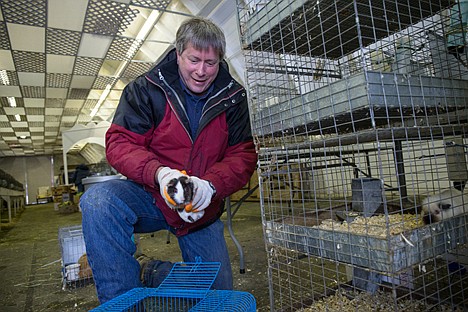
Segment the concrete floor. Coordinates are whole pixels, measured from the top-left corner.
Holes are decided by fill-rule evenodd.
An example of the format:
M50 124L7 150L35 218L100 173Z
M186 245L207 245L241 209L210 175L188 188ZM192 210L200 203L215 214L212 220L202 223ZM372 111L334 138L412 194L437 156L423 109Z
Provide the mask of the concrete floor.
M93 284L72 289L63 289L61 274L61 255L58 237L58 228L62 227L80 224L82 214L78 212L64 215L54 211L53 204L30 205L11 223L7 224L3 223L0 230L0 311L6 312L19 311L87 311L99 305ZM269 311L269 303L267 269L267 262L264 244L259 203L248 202L243 204L235 216L233 223L234 231L244 250L246 274L239 274L239 255L226 229L226 239L229 246L234 273L234 286L236 290L248 291L256 297L258 311ZM181 261L176 237L172 236L170 244L166 244L166 232L161 232L152 237L146 234L141 236L141 249L146 255L155 257L164 254L166 259L173 261Z

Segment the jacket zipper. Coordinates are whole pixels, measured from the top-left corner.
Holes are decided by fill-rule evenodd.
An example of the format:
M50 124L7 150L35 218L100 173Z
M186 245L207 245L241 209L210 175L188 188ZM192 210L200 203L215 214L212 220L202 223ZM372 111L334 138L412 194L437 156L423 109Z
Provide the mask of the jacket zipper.
M162 89L162 90L165 94L166 98L168 102L175 114L179 122L182 126L189 138L192 144L192 146L194 142L190 134L184 125L179 116L174 108L172 103L169 98L169 97L164 89L162 88L156 83L150 79L151 78L146 77L148 80L156 86ZM172 92L175 96L187 119L188 121L188 116L185 109L182 104L178 95L174 90L165 80L160 70L158 70L159 78Z
M214 98L227 89L230 89L234 83L234 82L232 79L231 81L227 86L222 89L216 94L211 97L207 100L207 103L212 99ZM227 100L228 98L223 98L209 108L207 110L203 111L201 118L200 116L200 122L202 119L206 114L208 112L212 109L218 105L223 101ZM229 98L234 95L238 93L238 92L242 90L242 88L240 88L240 89L233 93ZM199 128L198 132L199 132L204 128Z

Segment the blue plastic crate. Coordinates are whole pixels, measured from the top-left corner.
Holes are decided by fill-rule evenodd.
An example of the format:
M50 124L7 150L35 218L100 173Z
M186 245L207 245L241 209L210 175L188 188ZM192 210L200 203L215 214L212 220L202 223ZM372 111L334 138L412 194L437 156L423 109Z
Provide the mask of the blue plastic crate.
M256 312L256 301L253 295L247 292L222 290L210 290L211 287L219 271L220 263L216 262L200 262L188 263L180 262L175 264L171 271L158 288L136 288L103 304L92 311L112 311L116 312L131 311L151 311L155 312L159 311L172 312L207 312L211 311L216 312L228 311L237 312Z

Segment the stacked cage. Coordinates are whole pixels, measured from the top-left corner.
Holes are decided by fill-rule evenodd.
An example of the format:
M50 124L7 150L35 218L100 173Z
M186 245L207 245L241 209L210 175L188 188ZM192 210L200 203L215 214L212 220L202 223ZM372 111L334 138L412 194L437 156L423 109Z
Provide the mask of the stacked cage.
M246 85L249 91L252 127L259 154L259 177L264 230L268 258L271 310L280 311L453 311L468 309L468 198L465 186L468 176L466 157L468 116L468 64L466 44L466 20L468 16L468 2L447 0L428 1L342 0L246 0L238 2L239 21L246 66Z
M63 289L81 287L93 282L92 271L87 259L86 249L81 225L72 225L74 226L60 227L58 233L58 238L62 257L61 259L62 269L61 267Z

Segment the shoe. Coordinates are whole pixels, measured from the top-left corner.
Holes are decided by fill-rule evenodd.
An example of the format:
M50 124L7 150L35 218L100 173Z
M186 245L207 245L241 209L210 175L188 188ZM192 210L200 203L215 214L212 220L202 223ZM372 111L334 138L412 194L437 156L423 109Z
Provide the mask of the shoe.
M144 282L144 274L147 266L150 261L154 260L153 258L149 257L144 254L142 254L137 257L136 258L140 266L140 280L143 284Z
M140 264L140 279L142 283L145 287L156 288L163 282L172 269L174 263L167 261L156 260L152 258L145 255L142 255L137 258L137 260Z

